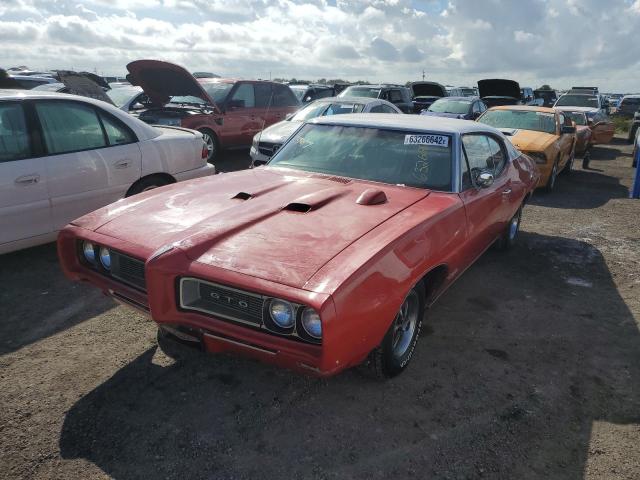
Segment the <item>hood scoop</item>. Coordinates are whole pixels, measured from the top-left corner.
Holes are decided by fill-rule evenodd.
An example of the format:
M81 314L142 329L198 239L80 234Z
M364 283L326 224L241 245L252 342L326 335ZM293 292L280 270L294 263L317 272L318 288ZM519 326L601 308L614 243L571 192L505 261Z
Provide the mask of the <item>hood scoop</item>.
M370 188L363 191L357 199L356 203L360 205L376 205L383 204L387 202L387 197L384 191L378 189Z
M254 196L249 193L241 191L232 197L232 199L247 200L251 199Z
M306 213L312 210L315 210L325 205L338 198L348 194L349 191L342 188L328 188L300 197L287 205L282 209L284 210L301 213Z

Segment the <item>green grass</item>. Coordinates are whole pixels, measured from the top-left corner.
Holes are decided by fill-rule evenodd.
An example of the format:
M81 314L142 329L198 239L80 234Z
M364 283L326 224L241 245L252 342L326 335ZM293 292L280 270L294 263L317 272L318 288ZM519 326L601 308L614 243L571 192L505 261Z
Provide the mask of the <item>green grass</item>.
M632 119L627 117L623 117L614 116L612 119L614 123L615 127L615 133L628 133L631 125Z

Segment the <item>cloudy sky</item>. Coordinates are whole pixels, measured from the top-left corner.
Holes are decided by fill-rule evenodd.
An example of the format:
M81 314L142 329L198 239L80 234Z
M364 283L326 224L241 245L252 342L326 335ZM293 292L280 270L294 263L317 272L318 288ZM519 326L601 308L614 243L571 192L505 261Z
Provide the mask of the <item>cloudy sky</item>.
M525 86L537 87L546 82L558 89L576 84L600 86L601 91L640 92L640 49L637 38L640 33L640 0L352 0L315 0L307 2L296 0L173 0L0 0L0 66L28 65L32 68L71 68L107 74L123 74L128 61L144 58L162 59L181 64L191 71L204 70L235 77L254 78L280 77L366 79L373 81L402 82L421 79L423 68L428 79L452 85L471 85L478 79L492 77L513 78Z

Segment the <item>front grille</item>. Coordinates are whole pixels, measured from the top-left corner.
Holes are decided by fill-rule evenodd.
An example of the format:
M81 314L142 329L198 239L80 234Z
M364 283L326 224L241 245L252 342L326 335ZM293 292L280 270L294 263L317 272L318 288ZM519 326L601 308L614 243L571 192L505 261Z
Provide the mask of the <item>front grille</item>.
M258 149L260 153L269 157L273 156L281 146L281 144L279 143L264 142L260 142L258 146Z
M223 318L251 324L260 327L263 322L263 310L264 300L262 296L220 285L191 278L183 278L180 282L180 303L182 308L199 311Z
M110 250L111 260L111 275L115 278L144 291L146 291L146 287L144 263L143 261L128 256L113 250Z

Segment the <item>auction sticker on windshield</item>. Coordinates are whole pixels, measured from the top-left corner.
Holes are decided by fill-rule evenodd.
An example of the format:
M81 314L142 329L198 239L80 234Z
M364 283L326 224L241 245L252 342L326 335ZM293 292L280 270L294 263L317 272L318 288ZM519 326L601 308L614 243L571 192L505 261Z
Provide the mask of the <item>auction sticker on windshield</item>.
M444 147L448 147L449 137L444 135L405 135L404 145L430 145Z

